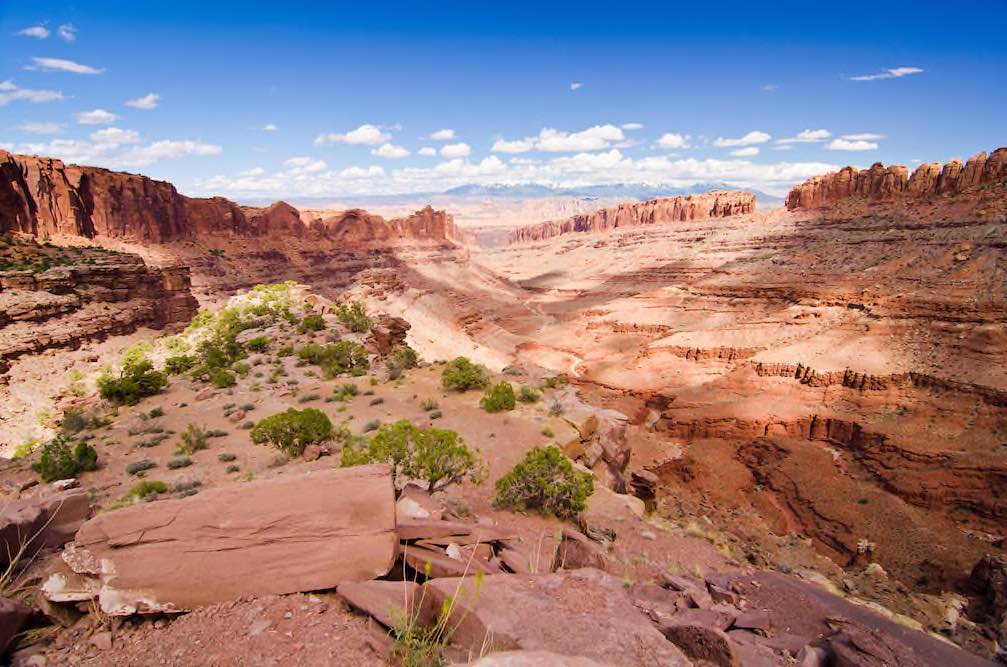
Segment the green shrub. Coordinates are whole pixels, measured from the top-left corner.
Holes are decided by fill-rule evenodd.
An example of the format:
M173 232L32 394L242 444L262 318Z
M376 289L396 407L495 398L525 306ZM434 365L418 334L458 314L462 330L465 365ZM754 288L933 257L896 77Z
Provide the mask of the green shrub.
M298 328L300 333L315 332L325 329L325 321L321 314L308 314L301 321Z
M277 356L281 357L290 356L294 354L294 350L293 345L286 345L277 352Z
M338 318L351 332L362 333L369 331L372 325L372 321L367 315L363 305L355 301L340 304L335 311Z
M31 469L38 474L44 482L73 478L81 471L94 471L97 467L97 451L85 442L79 442L71 452L69 442L64 436L58 436L43 445L39 460L32 464Z
M488 412L492 413L513 410L515 407L515 394L513 388L509 382L503 381L493 386L487 390L480 402L481 407Z
M248 364L241 362L237 362L231 366L231 370L238 375L243 377L248 374L251 368Z
M401 347L392 354L387 363L388 369L388 377L393 380L398 379L404 370L414 368L418 365L419 359L417 354L411 347Z
M236 455L232 453L222 453L218 455L218 460L221 462L230 462L236 460Z
M81 410L65 410L62 421L60 425L61 432L65 435L73 435L87 428L89 422Z
M226 388L234 386L237 381L235 376L231 373L223 369L212 369L209 374L209 380L216 388Z
M322 397L317 393L311 393L301 396L297 401L302 404L318 400Z
M295 456L302 454L305 447L310 444L320 444L330 440L334 437L333 427L328 417L320 410L313 408L306 408L300 411L290 408L284 412L275 414L258 421L250 433L251 440L257 444L269 443L289 454Z
M192 464L192 460L187 456L183 456L179 457L173 458L168 461L167 466L170 469L177 469L190 466Z
M555 436L555 434L552 428L547 426L542 429L541 433L544 437L551 438Z
M150 469L156 467L156 463L148 459L145 459L128 464L126 468L127 474L136 475Z
M225 472L226 473L230 474L231 473L239 472L240 470L240 466L236 464L231 464L226 467Z
M184 354L169 356L165 361L165 372L170 375L178 375L187 372L195 366L197 360L193 356Z
M538 390L531 386L523 385L518 392L518 400L524 403L535 403L540 400L541 394Z
M477 452L471 451L455 431L433 428L422 430L407 420L401 420L391 424L382 425L366 443L347 443L342 450L341 463L343 467L376 462L387 462L392 468L393 481L403 478L426 481L429 492L440 490L468 478L479 484L483 476L483 466Z
M447 364L443 370L441 380L442 386L446 389L464 392L470 389L479 389L486 388L490 383L490 376L485 367L475 364L465 357L458 357Z
M262 335L249 339L245 344L246 349L256 352L264 352L269 348L270 340L267 336Z
M193 424L189 424L180 436L181 440L180 444L176 446L174 453L181 455L188 455L200 450L208 449L208 434L201 428Z
M149 480L143 480L132 487L127 496L143 499L160 494L166 493L168 489L167 485L163 481Z
M315 343L309 343L301 347L297 353L299 358L309 363L321 367L326 378L330 379L347 372L354 376L360 376L366 373L369 368L369 363L365 350L359 345L351 341L341 341L333 344L322 345Z
M167 385L167 378L165 373L153 370L153 366L150 361L145 358L136 359L131 358L122 363L120 374L117 378L106 372L98 380L98 386L100 395L103 399L128 405L135 405L141 398L158 393Z
M564 518L572 518L585 509L587 499L593 492L593 477L591 473L576 471L567 457L558 448L550 447L536 447L529 451L524 458L496 482L496 506L503 508L521 510L534 510Z
M559 374L559 375L547 378L546 377L545 383L546 388L557 388L568 384L569 380L567 374Z
M158 418L164 415L166 413L162 407L155 407L149 411L148 416L151 418Z

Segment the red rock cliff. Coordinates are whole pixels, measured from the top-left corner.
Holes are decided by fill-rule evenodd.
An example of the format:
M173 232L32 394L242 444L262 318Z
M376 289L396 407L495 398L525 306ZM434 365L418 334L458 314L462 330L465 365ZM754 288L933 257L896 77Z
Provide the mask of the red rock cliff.
M920 165L911 175L905 166L893 165L886 167L878 162L864 171L848 165L839 171L811 178L790 191L785 204L789 210L822 208L844 199L858 197L881 200L892 199L902 196L922 197L946 194L958 194L980 185L1007 181L1007 148L999 148L988 156L985 152L974 155L964 164L956 158L943 165L937 162Z
M0 232L17 231L40 237L45 235L124 239L144 243L162 243L202 237L268 237L277 238L315 236L348 242L419 242L451 245L457 237L450 215L428 207L405 218L387 220L360 210L349 211L306 226L295 208L282 201L265 208L242 207L224 198L193 198L180 195L172 184L137 175L97 168L68 165L51 158L15 155L0 150Z
M599 210L591 213L581 214L560 221L549 221L519 228L512 233L509 240L513 243L541 240L572 232L597 232L619 227L656 224L713 217L724 217L755 212L755 197L752 193L741 191L712 191L704 194L655 199L646 202L621 204L617 207Z

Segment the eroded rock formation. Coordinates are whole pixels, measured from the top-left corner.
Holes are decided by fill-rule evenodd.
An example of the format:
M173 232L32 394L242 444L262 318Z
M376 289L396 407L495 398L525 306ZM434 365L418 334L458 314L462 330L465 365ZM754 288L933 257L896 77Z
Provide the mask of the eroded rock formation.
M565 220L551 221L519 228L511 233L510 242L515 243L541 240L572 232L597 232L615 228L730 216L751 213L755 211L755 196L751 192L735 191L712 191L704 194L655 199L639 203L628 203L590 213L575 215Z
M914 197L963 193L972 188L985 184L1001 183L1007 180L1007 148L998 148L989 155L984 152L974 155L964 164L956 158L943 165L938 162L924 163L910 174L904 165L885 166L879 162L864 170L849 166L835 172L813 177L791 190L786 199L786 205L789 210L823 208L852 196L879 200L890 199L903 195Z

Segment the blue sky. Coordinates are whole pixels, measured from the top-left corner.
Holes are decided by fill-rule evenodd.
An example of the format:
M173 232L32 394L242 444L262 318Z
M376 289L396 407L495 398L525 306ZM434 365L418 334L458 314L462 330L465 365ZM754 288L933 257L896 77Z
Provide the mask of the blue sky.
M723 180L779 193L806 177L839 165L944 160L1007 144L1007 46L996 32L1007 23L1006 2L770 3L546 3L293 3L50 1L0 0L0 147L137 172L172 181L184 192L241 198L351 195L438 191L465 183L539 183L563 186L618 182L685 184Z

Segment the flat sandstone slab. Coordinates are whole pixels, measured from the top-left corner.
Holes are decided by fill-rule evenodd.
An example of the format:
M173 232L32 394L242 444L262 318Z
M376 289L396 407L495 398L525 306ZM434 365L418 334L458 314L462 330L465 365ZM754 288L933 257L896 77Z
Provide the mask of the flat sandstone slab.
M188 498L147 503L99 515L84 524L62 556L74 571L100 579L100 606L106 613L122 615L138 612L181 611L242 597L281 594L332 588L341 582L369 580L387 573L397 553L394 495L389 469L384 464L313 472L210 489Z

